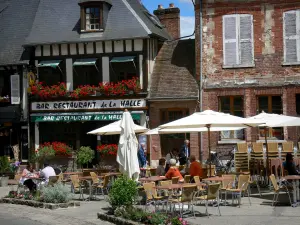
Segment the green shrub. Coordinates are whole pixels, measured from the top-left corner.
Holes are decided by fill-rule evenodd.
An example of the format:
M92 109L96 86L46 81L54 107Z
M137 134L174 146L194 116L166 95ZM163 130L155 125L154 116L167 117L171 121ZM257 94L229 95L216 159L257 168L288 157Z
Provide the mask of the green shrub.
M168 216L166 214L160 213L151 213L153 214L148 214L147 218L145 220L141 221L146 224L157 225L167 224L166 223L167 219L168 221Z
M9 160L7 156L1 156L0 159L0 173L3 173L10 172L10 164Z
M115 209L121 206L132 206L135 201L137 197L137 186L135 182L125 176L121 176L114 182L109 193L109 202L112 208Z
M45 187L42 191L42 198L44 202L49 203L66 203L72 199L73 197L74 196L70 193L70 189L62 184L60 183L58 183L53 186L49 186Z
M77 160L76 160L79 165L82 166L88 163L92 162L93 159L95 155L95 151L90 148L91 147L86 146L82 146L77 152Z

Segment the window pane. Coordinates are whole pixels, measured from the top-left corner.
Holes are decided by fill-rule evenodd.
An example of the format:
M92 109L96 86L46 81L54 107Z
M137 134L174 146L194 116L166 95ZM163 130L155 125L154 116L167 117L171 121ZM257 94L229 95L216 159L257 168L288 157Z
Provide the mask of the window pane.
M230 97L220 97L220 111L226 113L230 113Z
M267 113L269 112L268 109L268 96L261 96L259 97L258 98L258 110L259 112L257 113L261 113L263 111Z
M179 119L183 117L183 112L181 111L169 111L169 122Z
M296 111L299 116L300 114L300 94L296 94Z
M87 14L90 13L90 8L86 8L86 12Z
M281 96L272 96L272 113L281 114L282 114L282 100Z

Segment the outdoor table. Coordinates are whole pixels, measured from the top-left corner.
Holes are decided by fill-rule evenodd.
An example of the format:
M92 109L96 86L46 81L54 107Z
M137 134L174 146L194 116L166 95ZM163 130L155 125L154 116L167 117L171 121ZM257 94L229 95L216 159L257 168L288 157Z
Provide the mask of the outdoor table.
M139 181L142 182L156 182L164 180L166 180L168 179L164 176L150 176L152 177L144 178L140 178Z
M299 205L300 204L299 200L300 201L299 184L300 176L298 175L288 175L290 176L286 176L282 179L287 180L288 180L292 181L293 189L293 202L292 207L295 207Z
M157 186L154 188L162 190L164 189L166 190L177 189L182 189L183 187L194 186L206 186L206 184L202 183L198 184L194 183L183 183L179 184L173 184L161 186Z
M219 182L221 182L225 180L232 180L232 178L228 177L209 177L211 178L206 178L202 180L204 181Z
M78 175L83 173L81 172L67 172L63 173L63 175Z

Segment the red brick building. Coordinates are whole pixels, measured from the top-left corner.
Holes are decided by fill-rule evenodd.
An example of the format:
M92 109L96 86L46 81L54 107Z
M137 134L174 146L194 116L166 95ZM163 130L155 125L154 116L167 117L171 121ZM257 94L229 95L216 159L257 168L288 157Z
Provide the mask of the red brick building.
M202 87L202 109L208 108L245 117L253 116L262 111L270 113L281 113L294 116L300 115L300 2L296 0L266 0L238 1L230 0L226 1L220 0L196 0L195 10L196 20L196 76ZM254 128L241 132L215 132L212 137L213 150L223 153L231 149L235 143L245 141L249 142L262 140L263 131ZM286 129L270 129L268 133L269 139L280 142L286 140L298 141L299 132L296 127ZM207 136L203 135L202 149L203 157L207 158Z
M154 13L165 26L169 33L174 39L170 41L166 41L160 45L158 54L155 60L155 64L153 72L150 76L150 87L148 97L150 125L151 129L155 128L162 124L178 119L191 114L197 110L198 94L198 85L195 78L195 39L179 40L180 34L180 9L174 6L174 4L171 4L166 8L160 5ZM151 149L151 159L156 160L166 155L173 147L180 149L183 144L185 138L190 138L191 153L199 157L199 134L173 134L171 135L153 135L150 137Z

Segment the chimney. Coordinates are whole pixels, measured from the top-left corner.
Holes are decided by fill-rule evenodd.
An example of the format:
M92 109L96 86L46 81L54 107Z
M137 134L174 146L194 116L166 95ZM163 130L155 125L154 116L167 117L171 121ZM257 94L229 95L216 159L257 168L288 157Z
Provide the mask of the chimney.
M158 5L158 8L152 13L158 17L160 21L166 28L171 37L173 37L173 39L177 39L180 38L180 10L179 8L174 6L174 3L170 3L168 8L164 9L162 5Z

